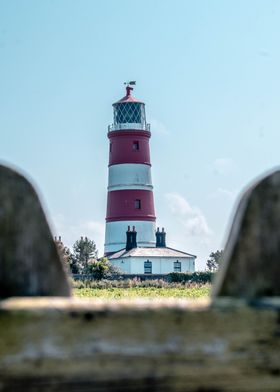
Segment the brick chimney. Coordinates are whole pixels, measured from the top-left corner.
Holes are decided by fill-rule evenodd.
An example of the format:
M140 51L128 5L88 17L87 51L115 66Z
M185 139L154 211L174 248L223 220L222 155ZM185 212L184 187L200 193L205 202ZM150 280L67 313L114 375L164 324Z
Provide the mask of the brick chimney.
M130 226L128 226L128 229L126 233L127 237L126 245L126 249L127 251L137 247L137 242L136 238L137 236L137 232L135 231L135 227L134 225L132 231L130 230Z
M166 247L166 231L165 233L164 229L163 227L161 233L158 226L156 233L156 247Z

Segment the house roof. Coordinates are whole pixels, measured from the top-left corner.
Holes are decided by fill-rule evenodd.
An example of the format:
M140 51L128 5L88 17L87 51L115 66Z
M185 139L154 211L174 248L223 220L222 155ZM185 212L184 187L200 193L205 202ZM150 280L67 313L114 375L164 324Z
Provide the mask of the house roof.
M132 249L128 251L125 250L127 249L123 249L114 253L108 257L109 260L118 259L118 258L137 257L145 257L149 258L156 257L164 257L185 258L196 257L197 256L168 247L138 247Z

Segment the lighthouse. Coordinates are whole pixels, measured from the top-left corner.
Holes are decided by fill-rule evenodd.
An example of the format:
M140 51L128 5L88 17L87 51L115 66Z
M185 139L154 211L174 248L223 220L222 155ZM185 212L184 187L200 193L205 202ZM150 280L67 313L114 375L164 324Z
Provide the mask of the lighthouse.
M105 255L108 255L121 249L126 247L126 232L128 227L137 231L137 242L139 246L146 247L155 247L156 242L155 238L156 220L154 204L149 141L151 136L150 125L146 123L145 105L143 102L135 98L132 94L134 82L130 82L126 84L126 95L121 99L113 104L114 120L113 124L108 127L109 151L108 188L106 222L105 247Z
M121 99L113 104L114 120L113 124L108 127L109 153L107 206L106 219L105 245L104 253L112 264L119 268L124 274L139 275L145 274L154 275L160 275L172 272L194 272L196 256L182 251L166 247L166 233L164 229L156 228L156 218L154 204L149 141L151 136L150 125L146 123L145 104L132 95L133 87L136 82L127 82L126 87L126 95Z

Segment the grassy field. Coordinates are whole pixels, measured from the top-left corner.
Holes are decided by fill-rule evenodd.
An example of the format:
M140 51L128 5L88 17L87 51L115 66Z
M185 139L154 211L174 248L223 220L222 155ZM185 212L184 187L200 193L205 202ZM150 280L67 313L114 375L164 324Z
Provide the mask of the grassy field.
M204 285L195 285L192 287L182 287L178 288L168 287L161 288L155 287L142 287L120 288L113 287L111 288L76 288L73 290L75 297L85 298L94 297L104 299L145 298L188 298L193 299L197 298L206 297L210 294L211 285L206 284Z

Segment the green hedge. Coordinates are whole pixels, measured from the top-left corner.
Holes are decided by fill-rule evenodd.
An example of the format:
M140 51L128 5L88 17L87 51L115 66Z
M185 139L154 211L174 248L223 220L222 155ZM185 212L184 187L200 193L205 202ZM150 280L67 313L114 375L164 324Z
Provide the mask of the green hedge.
M173 283L179 283L179 282L183 283L187 282L192 283L211 283L213 279L214 275L214 273L209 271L204 271L206 272L183 273L177 273L175 272L168 274L168 282Z

